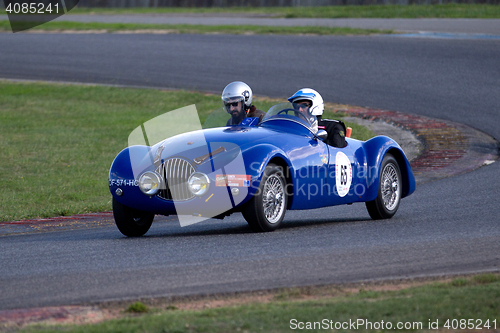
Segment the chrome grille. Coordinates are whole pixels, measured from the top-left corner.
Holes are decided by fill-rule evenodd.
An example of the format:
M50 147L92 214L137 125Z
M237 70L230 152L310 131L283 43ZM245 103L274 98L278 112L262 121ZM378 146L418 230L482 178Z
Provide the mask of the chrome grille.
M188 200L194 197L194 194L189 190L187 185L189 177L196 171L189 162L180 158L173 158L166 161L157 168L156 172L160 174L165 181L166 187L165 189L161 189L157 195L159 197L168 200L183 201Z

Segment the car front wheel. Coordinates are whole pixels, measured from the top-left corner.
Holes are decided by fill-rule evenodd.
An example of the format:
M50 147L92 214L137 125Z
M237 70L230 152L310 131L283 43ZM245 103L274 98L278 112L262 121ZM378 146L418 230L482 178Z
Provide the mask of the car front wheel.
M397 211L400 203L402 190L401 185L401 173L397 162L393 156L388 153L383 159L379 181L378 195L376 199L365 203L370 216L374 219L384 219L391 218Z
M269 164L266 168L257 192L254 196L245 206L242 212L245 219L254 231L273 231L280 226L284 218L287 206L286 181L281 167L274 164Z
M144 235L150 228L152 224L154 218L154 214L146 212L131 208L121 204L117 200L113 198L113 213L115 222L118 228L123 235L130 237L138 237Z

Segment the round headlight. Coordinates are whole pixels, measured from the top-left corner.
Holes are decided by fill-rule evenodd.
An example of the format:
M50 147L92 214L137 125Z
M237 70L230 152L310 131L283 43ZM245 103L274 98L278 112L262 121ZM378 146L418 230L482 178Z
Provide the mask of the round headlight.
M189 177L188 183L188 187L191 192L195 195L200 196L204 194L208 191L210 183L209 179L207 175L202 173L197 172L193 174Z
M157 173L148 171L141 175L138 181L139 187L142 192L147 195L152 196L154 195L160 190L161 186L161 178Z

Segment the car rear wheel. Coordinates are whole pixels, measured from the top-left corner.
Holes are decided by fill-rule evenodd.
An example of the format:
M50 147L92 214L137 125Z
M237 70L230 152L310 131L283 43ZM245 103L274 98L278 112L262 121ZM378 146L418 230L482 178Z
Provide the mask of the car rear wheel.
M402 190L401 183L401 173L397 162L393 156L388 153L383 159L379 181L378 195L376 199L365 203L370 216L374 219L384 219L391 218L397 211L400 203Z
M273 231L280 226L284 218L287 206L286 181L281 167L274 164L269 164L266 168L257 192L254 196L244 207L242 212L245 219L254 231Z
M113 197L113 213L115 222L118 228L123 235L130 237L138 237L144 235L150 228L152 224L154 218L154 214L142 211L128 207L120 203L115 199Z

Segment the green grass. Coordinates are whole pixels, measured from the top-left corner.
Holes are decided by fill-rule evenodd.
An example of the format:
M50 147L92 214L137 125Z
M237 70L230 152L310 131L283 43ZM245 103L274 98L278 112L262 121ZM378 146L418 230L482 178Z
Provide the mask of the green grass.
M143 303L138 301L129 306L126 310L126 312L131 313L145 313L149 312L149 310L147 306Z
M342 286L335 286L326 291L327 296L315 295L314 288L296 288L294 292L286 291L283 298L279 292L269 303L251 303L243 305L199 310L179 310L174 306L165 304L143 315L126 315L122 318L91 325L75 326L37 326L26 329L21 332L119 332L238 332L291 332L291 324L301 322L322 323L326 319L334 324L360 320L373 323L391 323L394 329L398 323L410 323L414 328L406 331L429 331L429 322L437 322L441 331L449 331L444 328L446 321L456 319L458 323L462 320L474 319L474 325L479 325L478 319L482 320L482 330L486 329L484 323L489 320L490 329L494 329L496 319L496 331L500 326L500 276L495 274L479 275L481 281L485 276L487 281L478 282L477 277L469 278L460 278L467 284L457 286L452 282L446 283L436 282L422 286L393 291L379 291L359 289L355 292L344 290ZM402 331L400 330L378 330L365 324L350 331ZM302 330L295 331L320 332L331 332L324 329ZM307 297L315 298L311 300L303 300Z
M120 31L159 31L182 34L186 33L193 34L212 34L216 33L221 34L295 34L330 35L352 35L389 34L393 32L392 30L363 29L342 27L320 27L316 26L304 27L284 27L262 26L244 26L218 25L212 26L208 25L166 24L141 24L119 23L84 23L76 22L52 21L29 29L30 30L59 31L65 30L86 31L101 31L110 33ZM9 21L0 21L0 31L11 31L11 27ZM18 22L17 24L18 28L22 24ZM29 23L27 27L32 27Z
M220 96L186 91L163 91L148 89L130 89L99 86L66 85L33 83L11 83L0 80L0 180L1 184L0 199L0 221L59 216L111 210L111 198L107 183L109 168L114 158L127 144L128 136L132 130L146 121L166 112L192 104L196 104L202 123L211 111L221 106ZM255 103L258 108L265 110L282 100L256 99ZM373 134L353 125L355 137L366 140Z
M296 18L300 17L313 18L500 18L500 6L496 5L476 4L446 4L442 5L409 5L405 6L395 5L344 6L304 7L239 7L217 8L170 8L166 7L160 8L74 8L69 14L124 14L139 13L143 14L152 13L174 13L178 14L187 13L201 13L254 14L269 15L273 17L279 17Z

